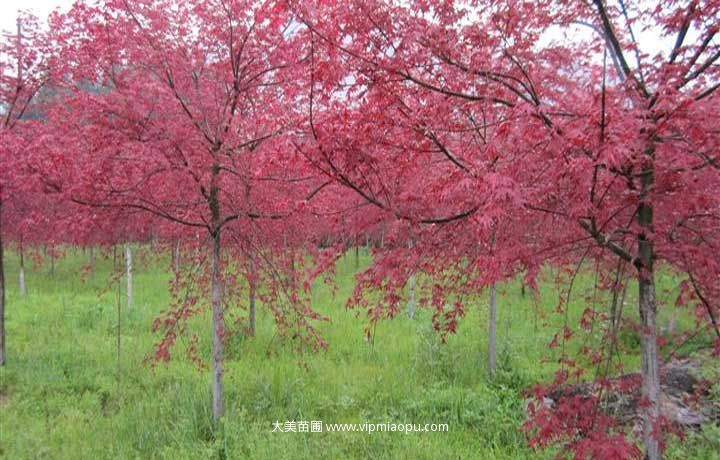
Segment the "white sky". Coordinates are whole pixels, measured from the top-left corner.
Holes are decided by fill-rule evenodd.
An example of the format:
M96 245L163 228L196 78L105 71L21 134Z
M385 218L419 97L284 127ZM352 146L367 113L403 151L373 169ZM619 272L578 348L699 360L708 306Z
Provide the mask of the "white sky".
M18 10L27 10L31 12L43 21L47 18L47 17L54 9L59 8L66 10L71 6L74 0L0 0L0 31L10 31L14 33L16 29L16 20Z
M48 15L55 9L67 10L75 0L0 0L0 33L5 32L15 33L16 29L16 20L18 10L28 10L38 17L43 22L46 20ZM635 30L638 36L640 47L643 51L653 54L658 51L668 53L672 43L663 43L663 41L657 39L653 30ZM580 30L577 29L573 31L567 31L571 34L565 39L575 40L581 37L586 39L592 36L592 33L586 30ZM546 38L555 39L561 38L564 34L559 31L551 31L550 35ZM694 37L690 36L685 40L690 43ZM691 30L689 36L696 32Z

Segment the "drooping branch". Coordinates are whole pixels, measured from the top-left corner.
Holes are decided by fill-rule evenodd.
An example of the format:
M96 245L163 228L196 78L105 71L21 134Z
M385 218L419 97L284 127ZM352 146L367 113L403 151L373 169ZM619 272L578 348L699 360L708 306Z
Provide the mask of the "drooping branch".
M720 327L715 316L713 308L709 301L704 295L691 270L686 258L684 256L685 268L694 291L696 295L700 301L705 307L716 335L720 340Z

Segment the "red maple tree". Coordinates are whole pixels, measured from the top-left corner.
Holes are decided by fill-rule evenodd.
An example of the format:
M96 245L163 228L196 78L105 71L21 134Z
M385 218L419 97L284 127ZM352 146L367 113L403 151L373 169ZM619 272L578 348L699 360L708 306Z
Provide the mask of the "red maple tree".
M508 229L507 238L493 242L495 264L478 268L488 281L511 275L521 268L532 274L546 261L562 264L594 258L607 267L625 264L637 280L642 346L644 445L647 458L660 458L662 440L655 429L661 425L655 279L658 265L668 265L689 278L695 302L702 306L705 327L717 330L718 266L712 255L719 242L717 131L718 46L712 41L718 31L718 2L664 2L660 5L622 2L611 7L599 2L486 2L461 5L455 2L416 2L406 5L377 2L327 2L311 7L304 3L295 5L317 45L316 82L323 95L310 111L315 127L311 134L317 144L313 155L323 171L370 203L399 219L422 225L443 225L457 231L460 220L464 231L487 243L498 228ZM391 264L379 265L369 283L383 289L393 278L403 280L413 259L394 258ZM643 51L636 35L646 25L672 43L667 50ZM552 39L573 26L590 30L588 39ZM435 245L437 266L453 267L439 243ZM586 443L569 443L570 448L593 452ZM632 448L622 455L635 456Z

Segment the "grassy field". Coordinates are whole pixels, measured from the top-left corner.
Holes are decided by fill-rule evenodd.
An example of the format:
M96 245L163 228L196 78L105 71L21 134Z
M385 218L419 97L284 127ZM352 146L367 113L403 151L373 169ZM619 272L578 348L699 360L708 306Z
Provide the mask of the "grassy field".
M339 262L336 295L319 283L313 290L314 306L332 318L323 328L330 347L327 353L296 355L291 344L280 344L274 336L272 317L259 306L257 338L232 340L226 371L227 416L219 427L213 427L209 409L209 376L179 355L167 365L150 366L145 360L158 337L151 332L152 319L169 304L167 259L140 264L135 277L135 306L120 311L120 355L117 349L118 316L116 291L108 285L111 262L98 256L96 274L83 282L81 272L87 257L80 251L70 251L50 276L47 264L27 270L28 296L20 297L17 286L18 258L8 250L6 273L8 286L7 309L8 362L0 372L0 458L15 459L389 459L504 459L551 458L555 453L529 451L519 425L524 421L522 390L550 378L556 368L542 360L557 357L558 350L548 350L547 343L562 324L562 315L550 314L559 299L555 283L543 282L539 308L548 314L544 320L538 316L530 296L522 297L517 282L500 287L498 299L499 373L491 379L486 372L486 297L479 297L460 326L459 333L442 346L429 326L429 311L419 311L414 321L402 316L377 326L373 344L364 341L365 316L345 309L345 302L353 285L354 257ZM419 433L271 433L275 421L321 420L327 423L448 423L449 432ZM684 442L671 441L669 458L719 459L714 439L720 431L712 427L704 433L690 434ZM571 322L583 310L583 293L591 288L592 276L579 277L569 313ZM209 316L193 319L192 326L200 335L200 352L209 356ZM677 280L668 274L659 278L659 296L672 305ZM636 317L632 290L628 290L628 316ZM665 325L671 312L663 310L660 317ZM637 363L629 358L626 362L629 370Z

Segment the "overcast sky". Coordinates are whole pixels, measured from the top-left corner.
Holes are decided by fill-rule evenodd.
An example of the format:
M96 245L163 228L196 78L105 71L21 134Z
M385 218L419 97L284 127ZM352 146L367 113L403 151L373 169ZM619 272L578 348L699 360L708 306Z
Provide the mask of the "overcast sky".
M67 10L75 0L0 0L0 33L5 30L15 34L17 13L19 9L24 10L29 10L43 21L55 9ZM643 31L637 30L640 46L643 51L652 53L660 51L667 52L672 43L664 43L656 38L656 31L650 30ZM577 29L570 32L569 39L574 40L580 38L586 38L591 34L587 31L583 31ZM549 33L548 38L558 38L563 35L560 31ZM691 41L695 31L691 30L687 41Z
M5 31L15 31L17 14L18 9L31 11L35 15L42 19L46 19L50 12L59 7L64 10L67 10L74 0L0 0L0 30Z

